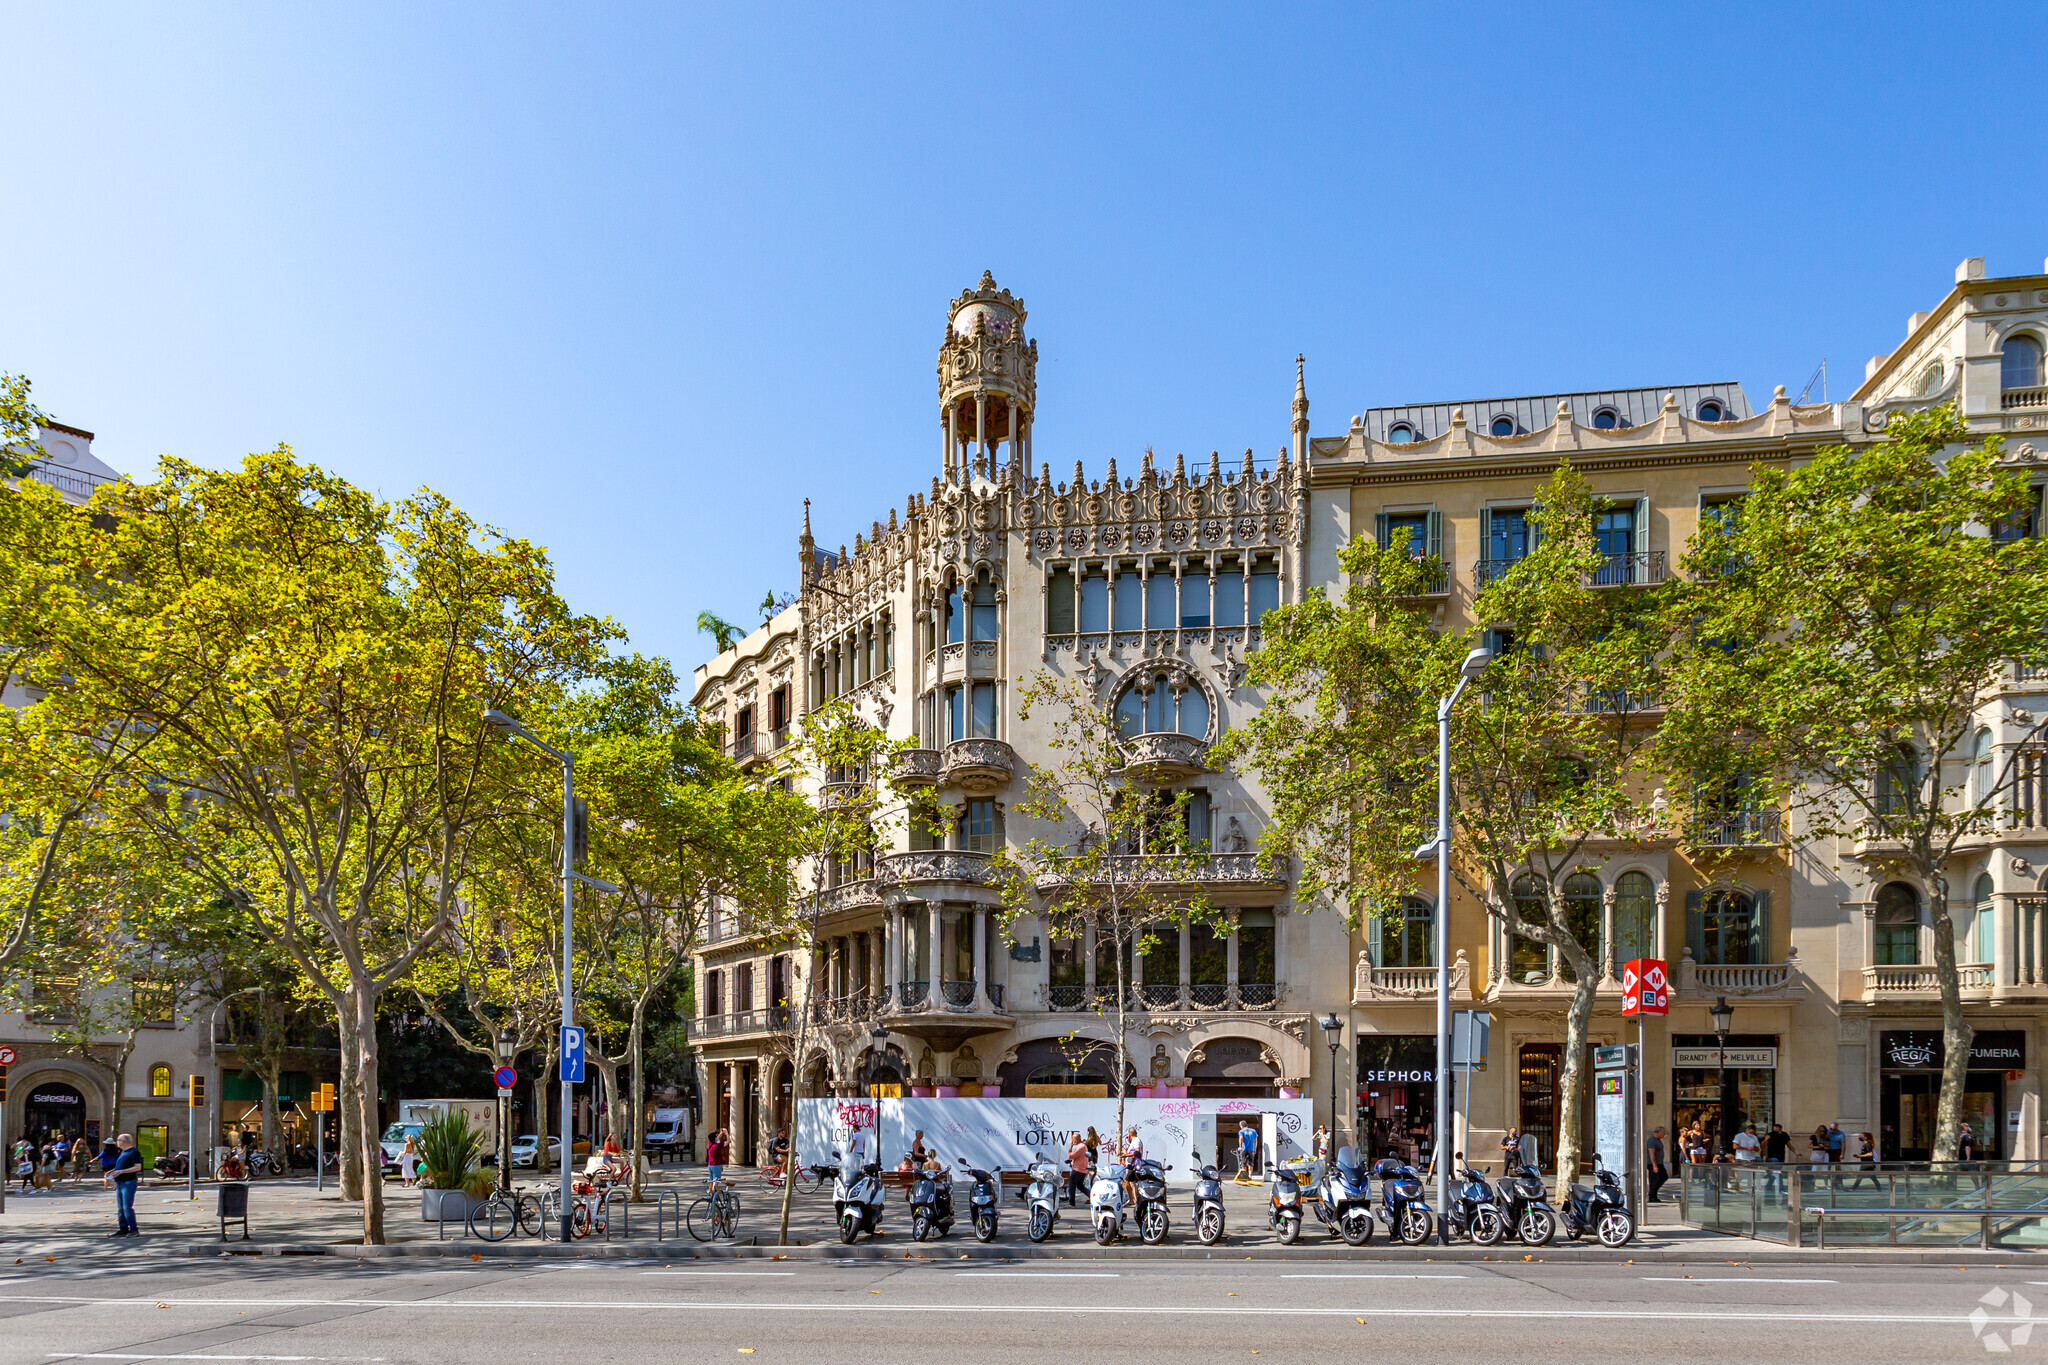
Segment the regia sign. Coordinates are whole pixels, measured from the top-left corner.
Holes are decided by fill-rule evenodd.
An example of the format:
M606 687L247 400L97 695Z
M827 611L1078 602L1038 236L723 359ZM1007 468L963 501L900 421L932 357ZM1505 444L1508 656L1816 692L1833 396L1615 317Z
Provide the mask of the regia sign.
M1891 1030L1881 1033L1880 1064L1882 1070L1939 1071L1943 1066L1944 1051L1943 1034L1940 1030ZM1970 1049L1969 1068L1973 1070L2020 1070L2025 1068L2025 1032L2018 1030L1980 1031L1974 1034Z

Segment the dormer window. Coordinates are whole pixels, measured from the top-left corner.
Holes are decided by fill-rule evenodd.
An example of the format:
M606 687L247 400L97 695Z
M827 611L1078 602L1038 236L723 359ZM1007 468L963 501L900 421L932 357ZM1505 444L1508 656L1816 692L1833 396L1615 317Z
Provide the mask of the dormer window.
M1418 439L1416 429L1405 421L1393 425L1388 432L1388 442L1392 444L1400 444L1413 443Z
M1510 437L1516 434L1516 423L1514 417L1507 415L1500 415L1493 418L1489 430L1494 437Z
M2019 334L2007 338L2002 349L2001 362L2001 387L2007 391L2041 387L2043 383L2042 372L2043 349L2040 341L2031 335Z
M1720 422L1726 420L1726 414L1723 406L1718 400L1708 399L1701 402L1696 409L1698 419L1704 422Z
M1593 416L1593 428L1603 430L1614 430L1620 428L1621 424L1617 410L1611 407L1604 407L1597 410Z

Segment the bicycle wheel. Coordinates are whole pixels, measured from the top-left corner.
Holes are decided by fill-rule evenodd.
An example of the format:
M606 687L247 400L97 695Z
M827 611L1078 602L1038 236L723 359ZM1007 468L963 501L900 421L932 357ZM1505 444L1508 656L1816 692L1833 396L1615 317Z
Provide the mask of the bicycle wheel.
M572 1218L572 1235L579 1239L589 1236L593 1229L593 1221L589 1204L579 1200L575 1206Z
M722 1201L714 1213L713 1223L715 1235L727 1240L737 1239L737 1227L738 1202L735 1198L728 1201Z
M530 1195L517 1195L516 1200L516 1221L519 1231L528 1236L538 1236L542 1235L544 1216L541 1198Z
M716 1235L714 1227L714 1207L712 1199L707 1195L701 1196L690 1205L686 1215L686 1226L692 1237L699 1242L710 1241Z
M803 1194L814 1194L823 1187L824 1181L820 1169L814 1166L810 1167L799 1166L795 1177L797 1192Z
M510 1237L518 1224L515 1201L495 1196L471 1210L468 1220L468 1228L472 1236L488 1242L498 1242Z

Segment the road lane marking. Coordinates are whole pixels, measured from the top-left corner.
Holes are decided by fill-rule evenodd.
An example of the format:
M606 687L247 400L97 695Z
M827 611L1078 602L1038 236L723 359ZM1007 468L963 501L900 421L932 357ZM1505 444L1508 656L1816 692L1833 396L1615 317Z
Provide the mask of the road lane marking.
M672 1276L676 1277L689 1276L699 1277L716 1276L794 1276L796 1271L710 1270L660 1270L638 1272L645 1276Z
M278 1362L346 1361L353 1362L380 1362L386 1359L381 1357L326 1357L299 1355L251 1355L179 1353L47 1353L51 1360L188 1360Z
M1662 1277L1642 1276L1642 1280L1649 1282L1682 1283L1764 1283L1787 1284L1837 1284L1838 1280L1811 1278L1728 1277Z
M0 1302L145 1308L258 1308L273 1311L292 1308L327 1308L435 1311L461 1310L497 1313L512 1311L559 1313L574 1310L755 1313L770 1312L1001 1315L1056 1313L1115 1316L1226 1316L1427 1318L1727 1322L1781 1323L1786 1321L1849 1324L1970 1326L1971 1317L1960 1314L1912 1314L1726 1309L1640 1309L1438 1308L1378 1306L1316 1307L1241 1305L1229 1306L1089 1303L1076 1305L901 1303L868 1304L839 1301L758 1301L677 1303L664 1301L536 1299L419 1300L239 1298L185 1298L0 1295Z
M1469 1277L1461 1274L1410 1273L1347 1272L1343 1273L1295 1273L1283 1274L1278 1278L1289 1279L1464 1279Z
M1026 1271L955 1271L955 1275L961 1277L1042 1278L1120 1278L1120 1272L1048 1272Z

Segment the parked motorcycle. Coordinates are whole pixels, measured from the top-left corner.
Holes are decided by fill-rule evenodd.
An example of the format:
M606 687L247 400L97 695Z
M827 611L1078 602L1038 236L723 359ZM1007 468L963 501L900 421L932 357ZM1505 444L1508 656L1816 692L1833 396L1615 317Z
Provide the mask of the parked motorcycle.
M1458 1151L1452 1157L1461 1182L1452 1194L1450 1206L1442 1213L1442 1220L1455 1235L1463 1235L1479 1245L1494 1246L1507 1236L1508 1226L1491 1184L1483 1174L1464 1165L1464 1154Z
M1303 1215L1300 1177L1304 1172L1298 1163L1276 1164L1271 1171L1268 1213L1269 1227L1277 1231L1282 1244L1292 1244L1299 1236Z
M1379 1181L1380 1201L1373 1210L1377 1218L1404 1245L1421 1245L1428 1240L1433 1227L1433 1216L1425 1200L1422 1182L1413 1167L1393 1158L1383 1158L1372 1168L1372 1176Z
M1167 1236L1170 1222L1166 1191L1166 1167L1156 1160L1141 1159L1132 1166L1130 1178L1135 1196L1135 1213L1138 1230L1144 1245L1153 1246L1161 1244Z
M985 1243L992 1240L997 1233L999 1221L999 1176L971 1166L965 1158L959 1158L958 1163L967 1173L972 1181L968 1198L970 1219L978 1240Z
M1225 1216L1220 1194L1221 1178L1215 1165L1198 1165L1195 1169L1194 1198L1194 1220L1198 1242L1209 1247L1222 1239L1225 1228ZM1199 1153L1193 1153L1193 1158L1199 1164Z
M1058 1166L1042 1154L1034 1153L1035 1159L1028 1167L1029 1181L1020 1196L1026 1203L1028 1210L1028 1236L1033 1243L1042 1243L1050 1236L1059 1216L1060 1181Z
M945 1237L953 1224L953 1204L950 1172L920 1170L913 1174L910 1192L910 1204L913 1240L921 1242L934 1235Z
M161 1175L172 1177L185 1177L191 1169L188 1154L181 1151L162 1155L156 1159L155 1168Z
M1548 1202L1546 1187L1537 1172L1528 1165L1510 1162L1506 1173L1494 1183L1509 1234L1526 1245L1541 1246L1552 1242L1557 1224L1556 1214Z
M1345 1146L1337 1152L1335 1160L1322 1163L1313 1206L1314 1212L1332 1235L1341 1235L1349 1246L1363 1246L1370 1241L1373 1226L1368 1176L1355 1146Z
M1090 1186L1090 1218L1096 1243L1107 1246L1121 1236L1125 1201L1124 1184L1126 1169L1123 1165L1105 1159L1097 1164Z
M1593 1233L1604 1247L1615 1250L1632 1239L1635 1229L1632 1218L1628 1212L1619 1179L1601 1163L1596 1153L1594 1160L1595 1184L1589 1187L1574 1182L1566 1187L1559 1211L1563 1228L1569 1238L1575 1240L1584 1233Z
M840 1167L834 1186L834 1215L843 1243L852 1245L863 1233L871 1237L879 1231L885 1198L879 1178L880 1162L870 1162L858 1168ZM834 1160L842 1160L841 1153L834 1150Z

